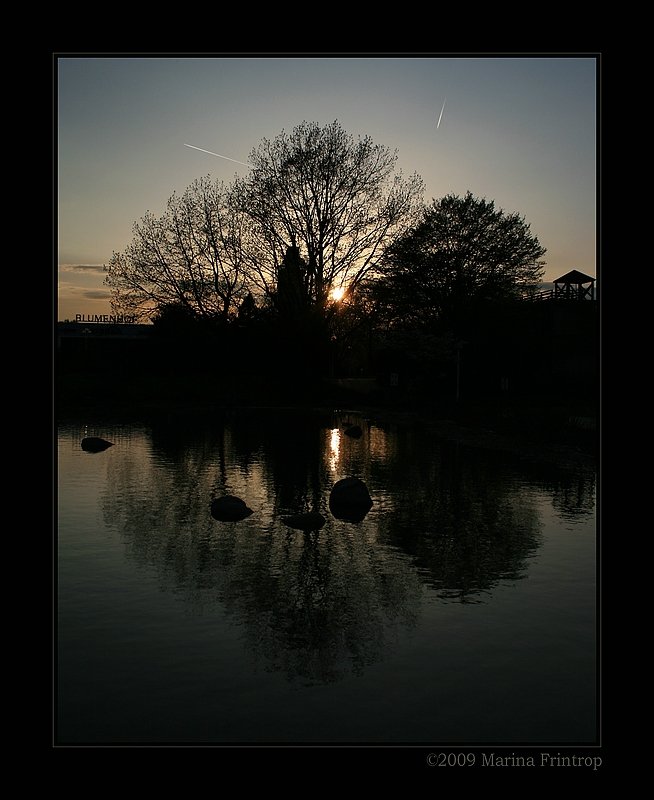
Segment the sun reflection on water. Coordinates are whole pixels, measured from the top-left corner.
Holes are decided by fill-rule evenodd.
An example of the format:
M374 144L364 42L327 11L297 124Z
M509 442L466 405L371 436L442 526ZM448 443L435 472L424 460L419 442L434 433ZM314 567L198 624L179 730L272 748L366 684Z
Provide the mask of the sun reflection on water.
M330 448L328 456L330 470L335 473L337 469L340 451L340 445L341 431L337 428L335 428L330 430Z

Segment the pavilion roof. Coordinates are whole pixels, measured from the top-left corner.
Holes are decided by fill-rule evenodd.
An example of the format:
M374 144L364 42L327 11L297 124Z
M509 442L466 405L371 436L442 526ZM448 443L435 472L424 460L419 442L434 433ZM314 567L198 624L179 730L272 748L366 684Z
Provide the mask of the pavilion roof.
M572 270L554 281L555 284L561 283L568 284L583 284L595 281L595 278L584 274L577 270Z

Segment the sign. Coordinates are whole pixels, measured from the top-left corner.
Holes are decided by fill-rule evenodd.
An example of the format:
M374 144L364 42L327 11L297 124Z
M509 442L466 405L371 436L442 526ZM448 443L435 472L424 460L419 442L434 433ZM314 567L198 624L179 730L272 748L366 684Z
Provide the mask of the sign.
M130 315L98 314L92 315L76 314L75 318L75 322L90 323L101 323L124 324L134 324L136 321L136 316Z

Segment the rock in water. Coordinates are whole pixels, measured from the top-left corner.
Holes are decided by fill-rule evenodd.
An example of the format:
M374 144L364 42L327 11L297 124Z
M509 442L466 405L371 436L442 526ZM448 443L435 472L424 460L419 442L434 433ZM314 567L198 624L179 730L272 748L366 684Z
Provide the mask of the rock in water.
M338 519L353 522L359 522L364 518L372 506L373 502L365 483L357 478L350 477L338 481L331 490L329 501L330 512Z
M251 515L253 512L242 499L231 495L226 495L211 501L211 514L213 518L219 521L240 521Z
M81 442L81 448L87 452L101 452L114 445L114 444L99 437L85 437Z
M363 432L361 427L358 425L351 425L344 430L344 434L352 438L360 438Z
M326 520L321 513L315 512L309 512L281 518L282 522L289 527L300 530L308 531L311 530L317 530L325 526Z

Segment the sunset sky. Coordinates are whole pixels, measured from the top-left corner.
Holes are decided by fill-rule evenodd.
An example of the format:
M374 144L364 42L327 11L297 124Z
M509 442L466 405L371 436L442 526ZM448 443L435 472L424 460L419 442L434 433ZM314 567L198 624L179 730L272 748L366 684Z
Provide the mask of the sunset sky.
M426 183L425 203L451 193L484 197L508 213L519 212L546 249L545 282L574 269L596 277L597 78L598 62L594 56L424 56L238 57L226 56L102 56L55 55L55 108L58 276L58 319L110 312L109 291L103 284L102 265L130 243L132 224L147 212L161 214L171 193L183 191L194 179L207 175L229 182L237 174L245 175L246 166L183 146L188 144L244 162L263 137L272 138L306 120L324 125L337 120L350 135L370 135L374 142L398 151L398 167L407 175L417 171Z

